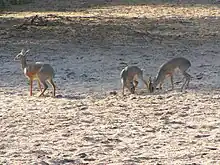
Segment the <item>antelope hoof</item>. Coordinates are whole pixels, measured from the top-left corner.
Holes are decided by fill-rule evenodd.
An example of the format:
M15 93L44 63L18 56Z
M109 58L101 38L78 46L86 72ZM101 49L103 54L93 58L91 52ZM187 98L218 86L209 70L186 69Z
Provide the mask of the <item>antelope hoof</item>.
M37 97L44 97L46 95L43 94L41 94Z

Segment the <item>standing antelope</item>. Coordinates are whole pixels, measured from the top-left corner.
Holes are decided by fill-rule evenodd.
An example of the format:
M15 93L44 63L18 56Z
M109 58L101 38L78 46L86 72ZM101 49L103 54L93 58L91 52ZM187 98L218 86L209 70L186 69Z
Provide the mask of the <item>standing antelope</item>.
M53 89L53 95L55 98L55 85L53 81L54 75L55 75L54 70L50 64L48 64L41 62L27 63L26 60L26 56L29 51L28 49L25 53L24 49L22 49L20 53L16 55L15 60L20 60L23 72L24 72L25 76L29 79L30 83L30 96L32 96L33 79L38 81L38 87L39 87L41 92L39 96L39 97L44 95L44 92L47 90L48 86L46 82L48 82L52 85ZM43 91L41 87L41 82L42 83L44 87Z

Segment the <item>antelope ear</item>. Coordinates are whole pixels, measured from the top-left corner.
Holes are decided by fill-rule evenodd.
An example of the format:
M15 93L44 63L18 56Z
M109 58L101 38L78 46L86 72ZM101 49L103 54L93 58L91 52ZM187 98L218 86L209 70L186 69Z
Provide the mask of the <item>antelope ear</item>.
M27 53L31 50L29 48L25 53Z
M26 54L31 50L29 49L24 53L24 55L28 55Z
M24 54L24 49L22 49L20 53L23 54Z
M20 53L17 54L14 58L15 62L17 60L22 56L23 56L23 48Z

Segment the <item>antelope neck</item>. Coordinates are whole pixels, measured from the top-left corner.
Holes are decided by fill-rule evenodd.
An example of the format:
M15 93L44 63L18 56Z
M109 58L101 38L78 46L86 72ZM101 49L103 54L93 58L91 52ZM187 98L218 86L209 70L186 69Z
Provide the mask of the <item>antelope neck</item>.
M27 66L26 57L21 57L21 61L22 69L24 70Z

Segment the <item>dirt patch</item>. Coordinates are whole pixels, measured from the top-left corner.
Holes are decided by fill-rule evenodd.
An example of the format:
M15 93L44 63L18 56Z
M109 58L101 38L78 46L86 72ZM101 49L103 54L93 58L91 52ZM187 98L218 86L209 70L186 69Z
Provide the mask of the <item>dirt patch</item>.
M5 12L0 15L0 76L0 123L1 127L0 154L0 164L109 164L133 164L219 164L220 146L219 122L220 114L219 109L220 89L219 22L219 15L220 11L217 4L181 4L149 4L135 5L117 4L113 2L100 1L98 6L90 3L89 7L81 7L82 1L72 1L68 11L59 10L51 11L43 7L49 5L52 1L39 2L17 7L15 11ZM175 84L175 91L167 91L171 87L168 79L165 83L164 90L150 95L141 82L136 95L130 95L127 91L125 97L121 96L121 86L119 76L121 69L128 65L136 65L144 69L144 77L155 76L160 65L169 59L178 56L182 56L190 60L192 64L189 72L193 77L189 89L185 92L178 91L182 82ZM15 56L23 48L30 48L29 61L42 61L49 62L54 68L56 73L55 80L57 87L57 98L51 98L51 87L46 94L46 97L38 98L39 92L35 83L34 97L29 97L28 83L20 67L20 63L13 60ZM181 80L182 76L178 74L174 77L176 83ZM36 12L36 5L43 5L41 9ZM36 15L40 18L31 22ZM63 3L60 8L66 8ZM23 12L18 8L23 6Z

